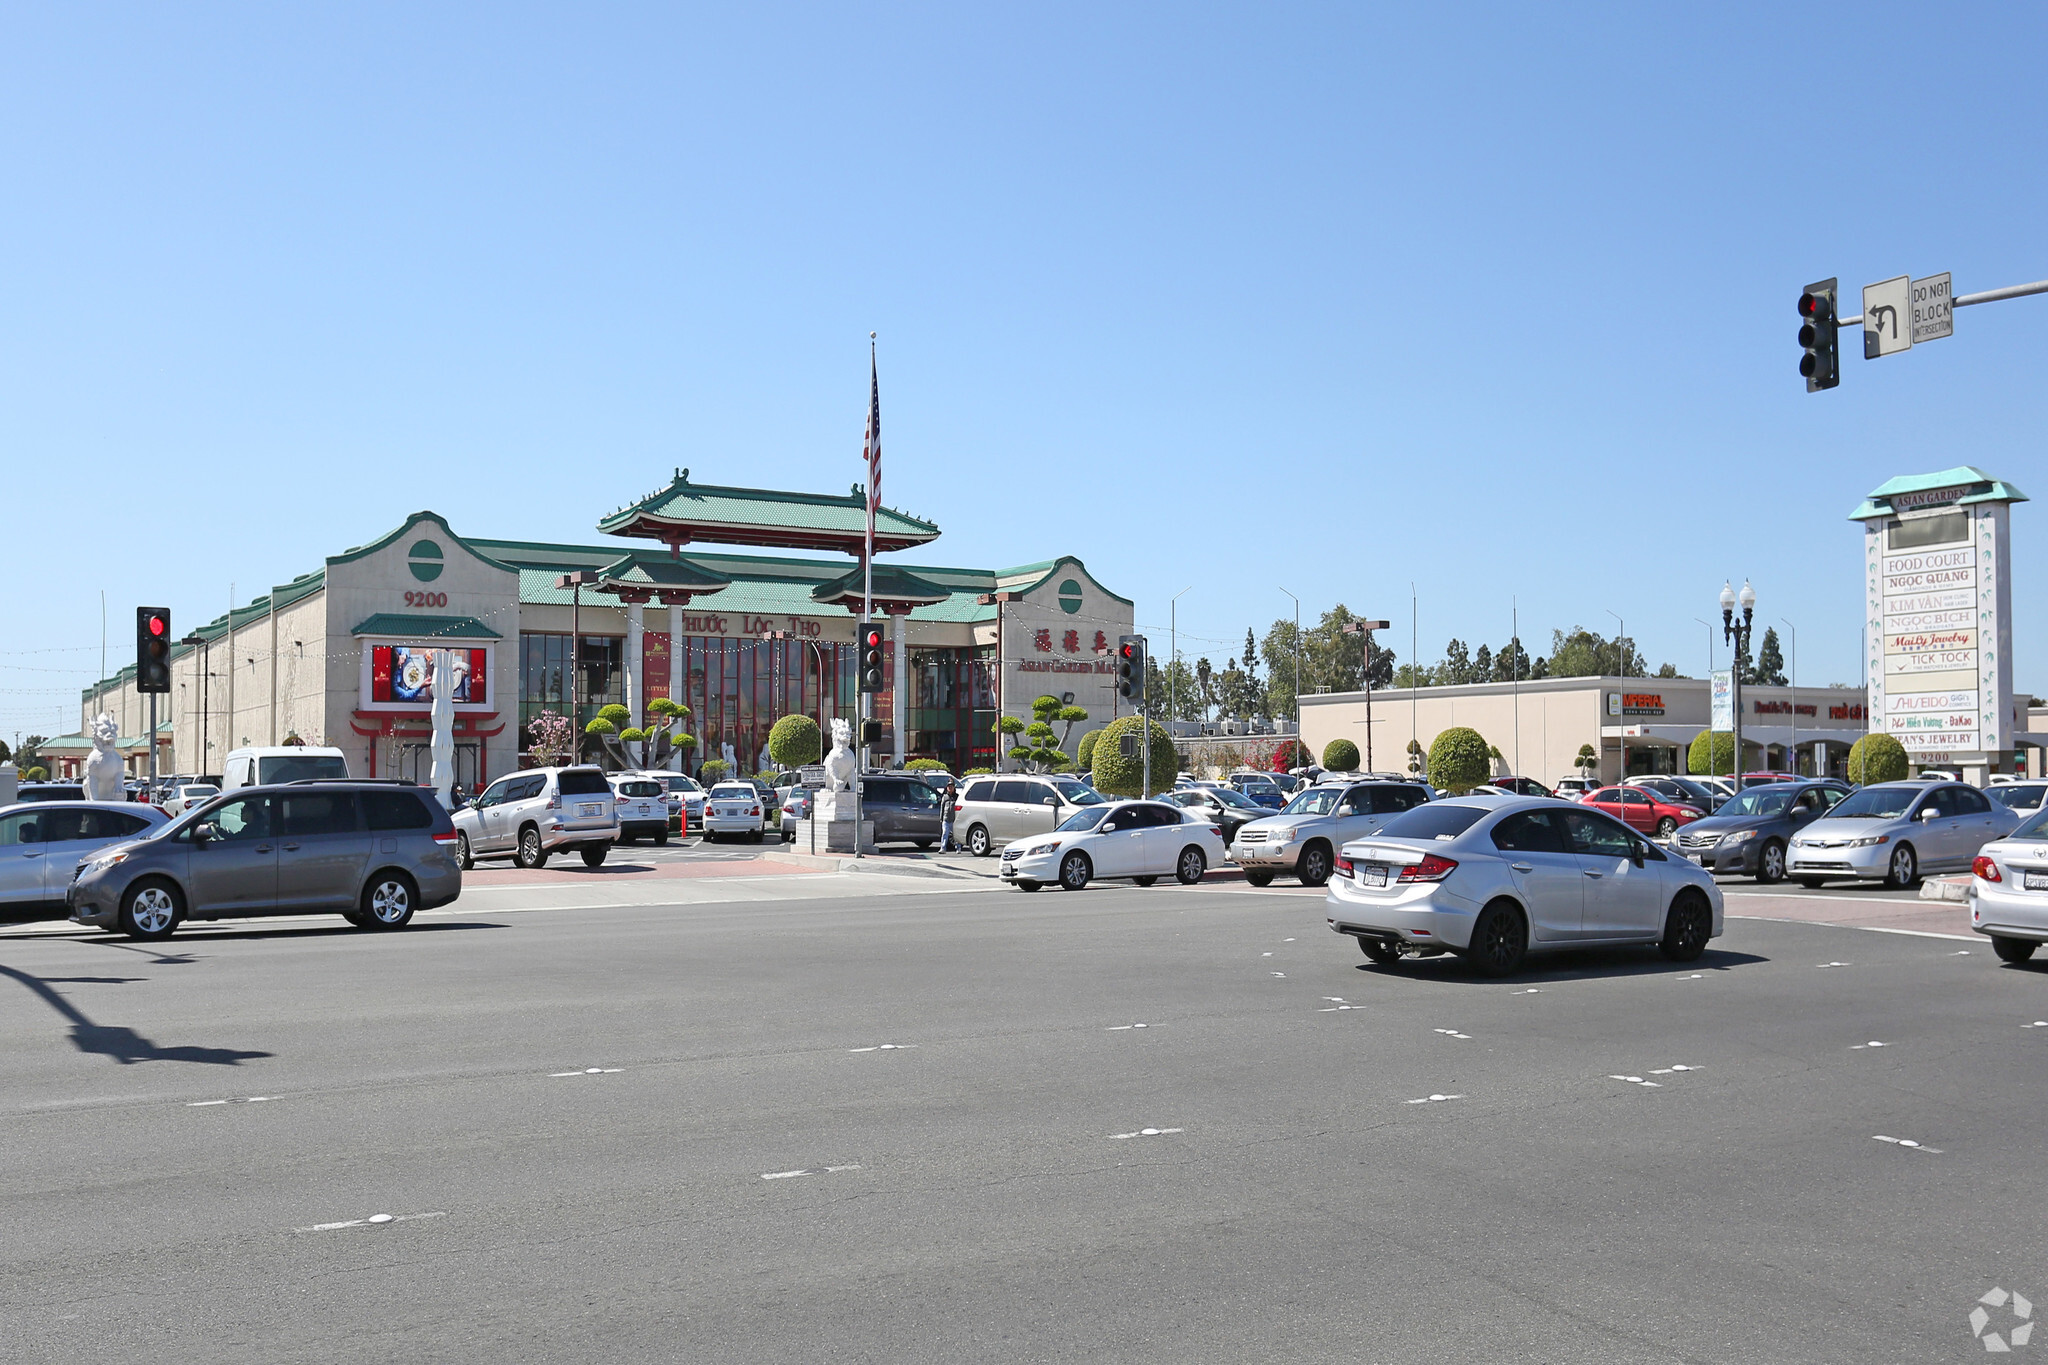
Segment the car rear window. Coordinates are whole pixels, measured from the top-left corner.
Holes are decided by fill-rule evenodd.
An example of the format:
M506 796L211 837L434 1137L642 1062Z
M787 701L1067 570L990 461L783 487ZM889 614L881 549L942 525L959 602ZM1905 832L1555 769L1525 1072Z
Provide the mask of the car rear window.
M611 795L610 787L603 773L595 769L569 769L559 773L557 779L558 791L564 795Z
M634 780L620 782L616 788L620 795L635 798L650 798L664 795L663 785L651 780Z
M723 783L712 788L710 795L717 800L752 800L758 798L758 794L749 783Z
M1393 817L1382 826L1379 832L1383 836L1421 840L1447 840L1456 838L1489 813L1486 808L1439 802L1429 802Z
M416 794L404 791L374 791L362 793L361 798L369 829L373 831L388 831L431 828L434 822L432 814Z
M337 755L292 755L263 757L258 763L259 781L263 784L280 784L309 779L345 779L349 777L344 759Z

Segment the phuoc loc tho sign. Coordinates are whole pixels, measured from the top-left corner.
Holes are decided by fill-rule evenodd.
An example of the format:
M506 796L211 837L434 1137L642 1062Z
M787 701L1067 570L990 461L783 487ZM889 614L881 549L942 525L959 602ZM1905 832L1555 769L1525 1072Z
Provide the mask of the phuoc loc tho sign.
M2019 490L1970 466L1930 474L1892 479L1872 492L1852 516L1865 527L1867 708L1873 730L1893 735L1915 759L1953 758L1989 762L2012 745L2010 506L2027 498Z

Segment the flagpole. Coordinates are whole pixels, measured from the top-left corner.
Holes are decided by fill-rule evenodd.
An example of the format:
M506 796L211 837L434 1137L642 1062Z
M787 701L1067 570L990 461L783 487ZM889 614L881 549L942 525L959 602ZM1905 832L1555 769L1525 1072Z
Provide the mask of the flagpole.
M873 620L873 560L879 476L879 403L876 361L876 334L871 330L871 391L864 456L868 465L866 487L866 516L863 561L863 622ZM855 809L853 839L855 858L864 856L864 809L862 771L865 764L857 760L854 790ZM855 752L858 760L866 755L865 733L874 711L874 693L863 690L860 694L860 726L862 734L856 737ZM862 664L859 655L865 648L865 640L856 640L856 666Z

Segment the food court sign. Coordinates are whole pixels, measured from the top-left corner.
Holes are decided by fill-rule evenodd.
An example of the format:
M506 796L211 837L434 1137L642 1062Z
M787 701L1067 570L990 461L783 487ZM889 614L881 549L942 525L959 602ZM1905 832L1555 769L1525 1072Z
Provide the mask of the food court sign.
M1893 479L1871 494L1853 516L1865 526L1866 628L1868 711L1874 728L1895 736L1915 758L1990 757L2010 747L2013 709L2011 654L2010 509L2026 495L1974 468L1964 467L1934 474Z

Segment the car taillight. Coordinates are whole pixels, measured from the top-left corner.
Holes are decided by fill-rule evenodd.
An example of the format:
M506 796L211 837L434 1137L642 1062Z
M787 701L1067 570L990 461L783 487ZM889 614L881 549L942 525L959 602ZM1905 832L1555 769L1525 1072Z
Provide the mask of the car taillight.
M1995 883L2002 882L2002 875L1996 863L1989 857L1980 855L1975 858L1972 865L1972 871L1975 876L1983 880Z
M1209 826L1209 832L1221 840L1222 837L1222 831L1220 827L1216 826Z
M757 816L761 813L758 807L750 807L746 813L750 816Z
M546 808L550 810L557 810L561 809L561 802L559 790L551 793L546 803Z
M956 803L953 808L953 813L957 815L964 812L964 804Z
M1429 853L1419 863L1403 866L1397 880L1404 883L1438 882L1448 876L1459 865L1454 861Z
M457 842L458 836L455 832L451 831L446 833L435 833L430 837L438 844L451 845Z
M1347 876L1353 875L1355 870L1354 862L1340 852L1334 859L1334 868L1337 873Z

